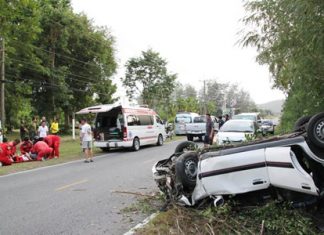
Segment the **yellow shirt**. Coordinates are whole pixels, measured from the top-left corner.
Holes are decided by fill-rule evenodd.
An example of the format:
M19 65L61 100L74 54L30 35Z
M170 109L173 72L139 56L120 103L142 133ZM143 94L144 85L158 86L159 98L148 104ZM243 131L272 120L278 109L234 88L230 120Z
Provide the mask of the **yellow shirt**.
M52 122L51 125L50 129L51 133L56 134L59 130L58 126L58 122Z

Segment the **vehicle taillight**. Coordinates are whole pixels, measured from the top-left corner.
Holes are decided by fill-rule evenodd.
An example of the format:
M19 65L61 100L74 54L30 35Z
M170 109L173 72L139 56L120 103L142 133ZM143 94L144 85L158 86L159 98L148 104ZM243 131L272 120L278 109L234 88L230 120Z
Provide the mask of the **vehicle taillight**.
M123 138L127 138L127 127L123 127Z

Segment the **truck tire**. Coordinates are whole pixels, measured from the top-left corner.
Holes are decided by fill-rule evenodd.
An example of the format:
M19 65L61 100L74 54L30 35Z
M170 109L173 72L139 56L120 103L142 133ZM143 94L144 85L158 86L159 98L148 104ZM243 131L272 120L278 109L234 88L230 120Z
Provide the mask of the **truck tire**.
M193 141L193 138L195 138L191 135L187 135L187 140L189 141Z

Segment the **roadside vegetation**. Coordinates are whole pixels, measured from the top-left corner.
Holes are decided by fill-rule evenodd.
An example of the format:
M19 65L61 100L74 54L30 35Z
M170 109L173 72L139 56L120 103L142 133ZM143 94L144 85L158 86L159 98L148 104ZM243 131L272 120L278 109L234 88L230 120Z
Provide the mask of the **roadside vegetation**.
M324 80L324 30L324 1L294 0L247 0L245 4L246 15L243 20L244 24L243 32L242 45L256 48L258 52L257 60L260 64L268 66L275 87L280 89L287 94L287 98L284 104L279 130L284 133L291 131L296 120L301 116L314 114L324 110L324 88L323 84Z
M240 206L233 200L220 207L215 208L210 206L204 209L188 208L175 205L170 205L167 211L163 212L159 212L157 216L144 227L136 231L136 234L146 235L157 234L200 234L204 235L219 234L303 234L307 235L316 234L324 234L320 232L316 226L320 221L314 219L313 211L299 210L290 208L289 204L279 203L275 201L269 202L265 205L251 206Z

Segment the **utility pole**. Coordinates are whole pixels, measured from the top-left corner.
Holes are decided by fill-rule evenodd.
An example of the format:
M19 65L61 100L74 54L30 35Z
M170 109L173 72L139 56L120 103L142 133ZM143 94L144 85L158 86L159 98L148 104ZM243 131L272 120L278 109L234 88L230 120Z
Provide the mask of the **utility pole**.
M5 123L5 85L5 41L3 37L0 38L1 42L1 76L0 97L0 106L1 116L0 114L1 122L1 128L4 129Z
M207 112L206 97L206 80L203 80L204 88L203 87L204 91L204 114L208 113Z

